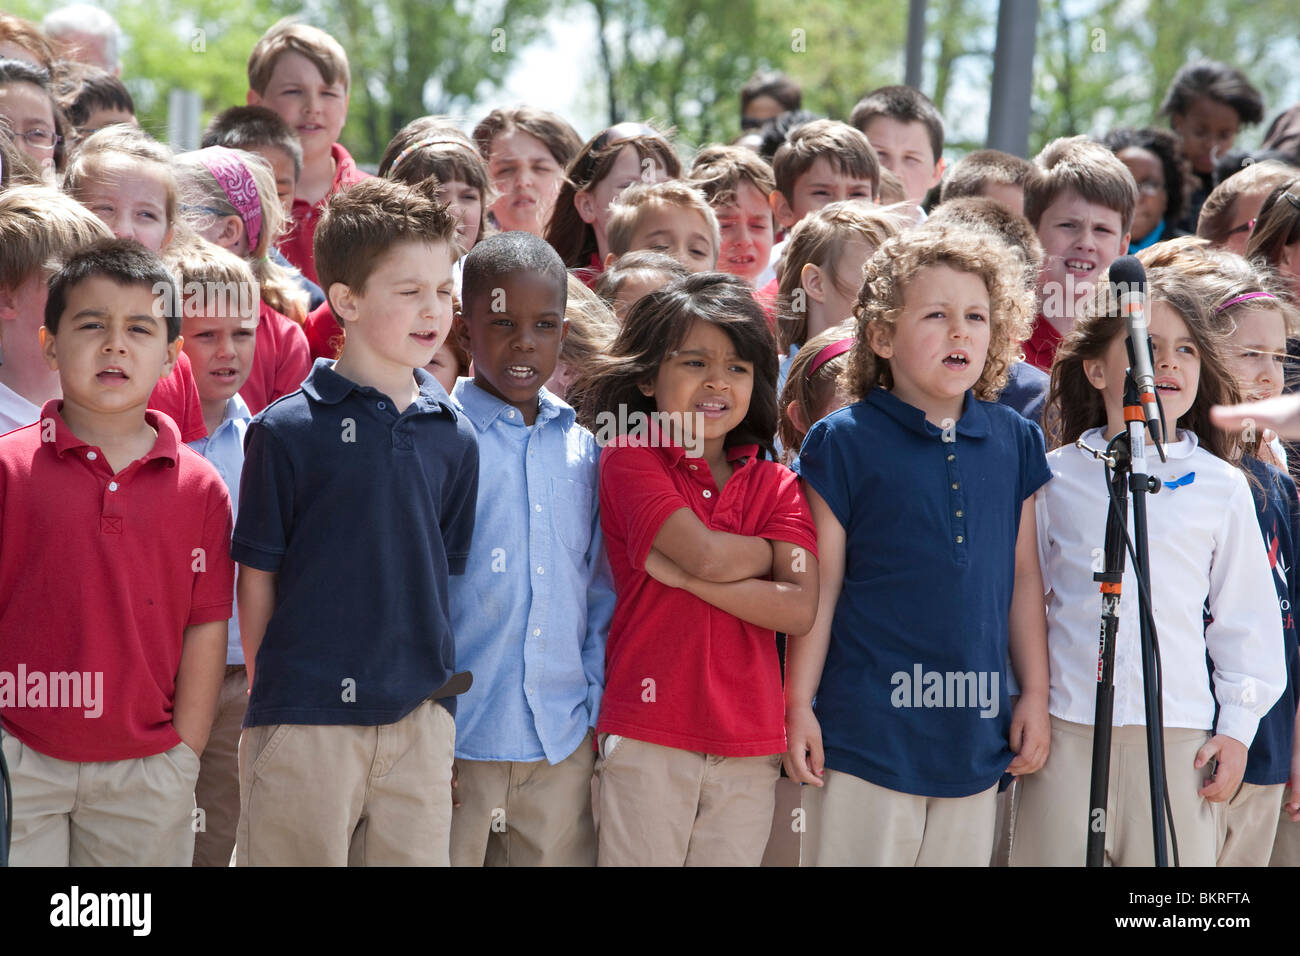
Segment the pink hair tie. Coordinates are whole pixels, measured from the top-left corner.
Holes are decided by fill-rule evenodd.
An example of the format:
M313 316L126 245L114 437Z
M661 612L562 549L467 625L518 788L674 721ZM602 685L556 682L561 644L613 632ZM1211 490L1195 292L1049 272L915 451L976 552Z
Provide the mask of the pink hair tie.
M1245 301L1259 298L1276 299L1277 297L1271 293L1262 291L1256 291L1237 296L1225 302L1216 308L1216 313L1220 313L1234 305Z
M251 172L234 150L219 145L197 150L195 156L214 177L231 204L238 212L248 234L250 251L256 248L262 227L261 198Z
M811 364L806 374L809 379L824 365L833 359L851 350L855 337L847 337L829 344L821 349Z

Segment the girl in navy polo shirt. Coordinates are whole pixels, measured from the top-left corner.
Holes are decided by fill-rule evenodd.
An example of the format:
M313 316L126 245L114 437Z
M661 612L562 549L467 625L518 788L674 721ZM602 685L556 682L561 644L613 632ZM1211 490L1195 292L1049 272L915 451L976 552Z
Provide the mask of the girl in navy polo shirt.
M1147 268L1148 316L1155 377L1169 437L1164 464L1148 446L1147 467L1163 486L1147 499L1152 599L1160 649L1165 766L1179 861L1182 866L1215 866L1225 802L1236 796L1258 726L1287 685L1279 605L1248 479L1240 467L1244 435L1215 428L1208 417L1211 405L1235 403L1240 393L1223 357L1226 344L1214 329L1208 304L1178 268ZM1109 282L1100 282L1089 306L1060 345L1053 370L1045 420L1055 448L1048 457L1054 476L1037 501L1039 547L1048 602L1050 671L1051 755L1041 772L1021 782L1011 852L1011 865L1084 865L1086 853L1100 606L1093 570L1104 543L1109 502L1103 465L1073 444L1078 439L1099 450L1124 427L1123 386L1127 360L1125 323ZM1106 836L1106 861L1113 865L1153 865L1152 838L1137 590L1131 562L1126 565L1116 645L1113 726ZM1157 246L1139 257L1146 261L1166 253Z
M635 303L613 344L570 389L570 399L604 447L600 462L600 510L617 599L606 648L606 683L597 727L601 789L598 865L759 865L772 823L775 787L785 743L781 684L774 631L802 633L812 625L817 601L816 532L794 474L768 459L777 422L775 343L764 315L744 279L715 272L681 278Z
M858 327L843 385L856 402L813 425L801 448L800 471L817 524L822 594L815 626L805 636L789 638L787 654L787 773L805 786L802 865L988 865L994 843L997 787L1004 772L1033 773L1046 759L1048 677L1042 587L1035 546L1034 492L1049 478L1040 430L1010 409L993 403L1029 329L1029 305L1016 260L997 239L950 224L928 224L885 242L868 263L855 309ZM1008 652L1021 692L1013 710L1007 686Z

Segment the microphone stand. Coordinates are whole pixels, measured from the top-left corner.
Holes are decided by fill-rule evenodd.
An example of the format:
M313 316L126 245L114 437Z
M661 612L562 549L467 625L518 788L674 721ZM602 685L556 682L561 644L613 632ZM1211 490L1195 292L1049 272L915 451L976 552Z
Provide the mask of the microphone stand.
M1125 376L1124 413L1126 429L1113 438L1103 453L1089 447L1081 439L1075 444L1106 464L1111 492L1106 533L1104 570L1093 575L1100 584L1102 607L1089 808L1086 866L1104 866L1114 693L1114 659L1123 579L1128 518L1128 494L1132 492L1135 558L1139 587L1140 624L1153 836L1156 866L1168 866L1168 845L1165 824L1165 793L1163 741L1156 650L1150 624L1154 616L1147 600L1150 588L1146 494L1159 491L1160 479L1147 475L1145 413L1130 369Z

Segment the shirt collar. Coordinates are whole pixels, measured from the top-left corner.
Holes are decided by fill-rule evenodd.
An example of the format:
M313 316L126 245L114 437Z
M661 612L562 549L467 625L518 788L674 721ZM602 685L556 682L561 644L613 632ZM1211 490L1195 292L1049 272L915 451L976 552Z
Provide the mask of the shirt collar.
M479 387L473 378L463 377L458 379L452 395L454 400L479 432L485 431L499 417L509 424L525 427L521 415L517 422L506 417L506 413L515 407ZM535 424L543 424L558 417L561 427L567 427L575 421L576 413L568 404L543 387L538 390L538 411Z
M903 401L882 387L877 387L866 396L866 401L888 415L901 425L918 434L934 438L942 438L944 430L927 421L923 411ZM989 434L988 414L970 389L965 392L963 413L955 424L957 433L970 438L982 438Z
M336 360L317 358L302 386L302 390L311 398L323 404L335 405L342 402L354 391L381 394L377 389L356 383L333 370ZM436 405L444 408L454 419L456 414L451 398L433 376L422 368L413 369L420 391L416 404L420 411L433 411Z
M170 417L153 409L145 409L145 422L157 431L157 437L151 449L137 461L144 462L155 459L164 460L174 467L178 460L181 434ZM44 430L46 420L54 423L54 451L59 458L63 458L69 451L91 447L89 443L76 436L61 416L62 399L51 399L42 406L38 427Z
M1165 444L1166 459L1189 459L1199 446L1198 436L1192 430L1178 429L1176 433L1176 439ZM1104 426L1085 431L1079 438L1092 448L1103 449L1107 446ZM1147 442L1148 468L1161 465L1158 454L1148 435Z
M735 462L745 458L751 462L757 458L759 448L758 444L732 445L725 448L726 461ZM655 449L663 458L667 464L673 467L679 467L687 457L687 449L680 445L659 445ZM691 458L691 462L699 462L700 458ZM641 442L632 442L633 445Z

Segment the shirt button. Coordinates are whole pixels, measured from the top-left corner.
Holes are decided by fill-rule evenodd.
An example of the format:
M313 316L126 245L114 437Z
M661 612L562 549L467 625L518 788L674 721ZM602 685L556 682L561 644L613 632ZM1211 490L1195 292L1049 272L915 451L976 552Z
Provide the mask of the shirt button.
M712 492L708 489L704 489L702 493L706 499L712 497Z
M87 452L87 459L92 461L96 460L98 456L96 452L92 450L92 451Z
M957 510L955 513L956 517L960 518L964 516L964 511L962 510Z
M507 417L510 419L514 419L516 414L515 409L511 409L507 411Z
M535 504L535 511L537 512L541 512L542 510L542 506L539 502L539 504Z
M947 460L951 462L955 460L955 455L951 454L947 455Z
M958 490L959 488L959 483L954 482L951 486L953 490Z
M531 696L535 694L535 688L528 688L527 693Z
M109 483L108 488L109 491L114 491L118 490L118 483L114 481Z
M540 636L541 632L541 628L534 628L533 632L533 636Z
M694 471L698 470L698 465L694 464L691 464L688 466L690 470Z
M964 542L964 540L963 536L959 535L956 538L956 543L960 544Z
M386 405L383 401L379 402L377 406L379 410L384 410L386 409Z
M541 575L544 574L544 569L542 566L538 566L537 570L537 574Z

